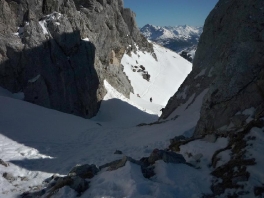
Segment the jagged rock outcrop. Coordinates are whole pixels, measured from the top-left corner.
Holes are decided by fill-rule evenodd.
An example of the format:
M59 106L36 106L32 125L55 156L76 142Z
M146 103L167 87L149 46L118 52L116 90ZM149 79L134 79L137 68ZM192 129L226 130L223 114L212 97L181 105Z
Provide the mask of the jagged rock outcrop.
M190 100L189 102L193 102L204 90L208 89L207 93L204 97L199 120L194 134L196 136L213 133L225 133L243 127L247 122L248 115L241 114L243 111L250 108L254 108L254 112L253 117L258 118L264 116L264 39L264 17L263 12L264 2L261 0L252 1L242 0L231 0L233 1L220 0L210 14L206 20L193 63L193 70L188 76L175 95L171 98L163 112L160 119L166 119L176 108Z
M88 118L94 116L98 110L100 101L104 96L106 92L103 85L104 78L120 92L129 98L129 93L134 91L127 77L123 72L123 68L120 62L124 52L129 53L137 50L136 45L143 51L153 52L152 45L142 36L137 28L135 21L135 14L129 9L124 9L122 0L45 0L35 0L37 1L25 0L18 1L12 0L2 0L0 5L0 86L1 86L13 92L23 91L25 95L25 100L46 107Z

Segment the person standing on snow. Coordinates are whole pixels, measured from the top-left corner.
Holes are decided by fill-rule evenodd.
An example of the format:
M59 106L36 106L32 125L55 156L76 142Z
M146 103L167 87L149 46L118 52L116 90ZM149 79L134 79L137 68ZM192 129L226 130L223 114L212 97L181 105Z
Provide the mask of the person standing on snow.
M150 99L150 102L152 102L152 96Z

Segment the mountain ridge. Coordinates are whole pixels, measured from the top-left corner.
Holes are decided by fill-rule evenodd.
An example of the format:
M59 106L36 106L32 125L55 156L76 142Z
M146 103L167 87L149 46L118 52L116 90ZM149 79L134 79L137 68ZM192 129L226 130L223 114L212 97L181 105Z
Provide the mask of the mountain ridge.
M150 40L161 45L178 53L191 62L192 62L199 39L202 32L203 27L201 26L195 27L186 25L170 26L157 26L149 24L148 24L141 28L140 29L141 33L149 40Z
M193 36L200 36L200 35L202 32L202 26L192 26L186 25L168 26L157 26L149 24L147 24L141 28L140 29L144 36L145 36L150 40L159 39L161 38L154 34L156 32L154 31L159 32L161 33L169 31L170 33L171 34L167 37L165 36L167 35L161 35L163 36L162 39L164 38L179 38Z

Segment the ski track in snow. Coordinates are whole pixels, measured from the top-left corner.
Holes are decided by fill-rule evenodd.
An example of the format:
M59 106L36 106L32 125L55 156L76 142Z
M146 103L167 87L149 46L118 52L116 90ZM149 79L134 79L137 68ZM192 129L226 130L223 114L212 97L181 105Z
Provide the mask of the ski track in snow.
M154 78L154 79L151 83L147 88L144 93L141 94L143 98L147 93L148 93L150 89L154 84L156 81L156 80L159 76L161 72L162 65L160 63L159 65L159 70L157 74ZM160 51L158 50L157 50L158 52Z

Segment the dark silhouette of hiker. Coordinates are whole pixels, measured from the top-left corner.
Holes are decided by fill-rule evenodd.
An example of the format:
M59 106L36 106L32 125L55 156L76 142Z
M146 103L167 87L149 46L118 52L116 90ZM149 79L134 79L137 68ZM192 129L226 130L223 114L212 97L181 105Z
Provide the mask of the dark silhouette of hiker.
M150 102L152 102L152 96L150 99Z

